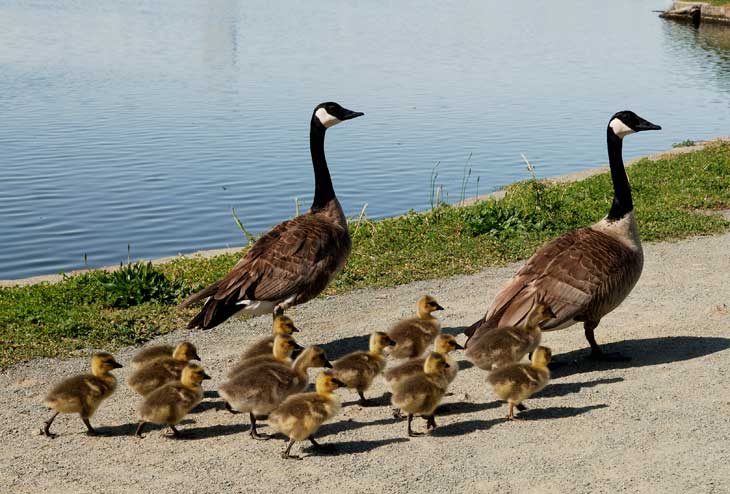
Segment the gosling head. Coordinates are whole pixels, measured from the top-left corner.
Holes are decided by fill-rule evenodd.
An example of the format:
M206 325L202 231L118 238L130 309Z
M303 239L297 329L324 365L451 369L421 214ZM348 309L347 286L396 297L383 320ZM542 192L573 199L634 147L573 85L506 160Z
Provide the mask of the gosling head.
M207 379L211 379L211 375L210 377L199 364L188 364L183 370L181 376L181 381L184 385L189 386L198 386L202 381Z
M281 360L285 360L296 357L304 349L294 340L293 336L282 334L275 336L273 344L273 354L276 359Z
M537 301L533 306L528 317L527 323L528 327L532 327L539 326L543 323L550 320L555 318L556 316L550 307L546 302L542 301Z
M180 343L176 346L174 351L172 357L176 360L187 362L191 360L196 360L201 361L196 348L192 343L185 341Z
M318 376L315 383L316 391L319 393L325 393L329 394L336 389L342 387L346 387L345 383L335 377L331 371L322 371Z
M330 368L334 367L327 358L325 350L317 346L311 346L304 350L301 355L297 360L297 362L303 361L307 368L317 368L319 367Z
M552 353L549 347L540 346L533 352L532 359L532 364L537 367L546 367L552 359Z
M436 338L434 344L434 351L441 354L447 354L455 350L460 349L464 349L464 347L459 344L454 336L449 334L439 334Z
M661 130L661 127L650 122L637 115L631 111L625 110L617 113L612 116L608 125L608 133L614 135L620 139L628 135L638 132L650 130Z
M446 360L445 356L439 353L431 352L424 362L424 367L423 369L426 374L437 374L451 367L450 365Z
M393 346L397 343L384 332L379 331L374 333L370 336L369 345L369 349L371 353L381 354L385 348Z
M283 315L279 315L274 319L273 328L273 332L274 336L283 334L284 335L291 335L296 332L300 332L298 328L296 328L291 318Z
M343 121L356 118L365 114L361 112L357 112L344 108L336 102L326 102L320 104L315 107L312 119L314 124L321 126L325 129L329 128Z
M423 316L428 315L435 311L444 310L444 308L437 302L435 298L430 295L423 295L417 302L417 309L419 316Z
M91 359L91 363L92 373L97 376L106 374L112 370L124 367L116 361L113 355L105 352L101 352L93 355Z

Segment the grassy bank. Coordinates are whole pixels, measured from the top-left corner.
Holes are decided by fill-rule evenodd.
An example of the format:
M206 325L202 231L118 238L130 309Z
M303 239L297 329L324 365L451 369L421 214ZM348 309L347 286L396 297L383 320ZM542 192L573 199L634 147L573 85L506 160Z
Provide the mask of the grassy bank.
M575 183L551 184L531 180L511 185L503 201L490 200L462 208L442 206L425 213L410 213L401 217L376 221L364 220L352 223L353 253L344 271L328 289L328 293L340 293L357 288L390 286L417 280L474 272L485 267L525 258L544 242L566 231L590 224L605 215L613 196L609 175L602 174ZM193 311L177 312L175 304L191 292L225 274L241 255L233 254L206 259L178 259L153 270L133 267L117 275L96 271L66 279L59 283L0 289L0 368L33 357L67 355L86 348L113 349L123 345L137 344L182 326ZM654 161L640 160L627 171L633 186L637 217L644 241L655 241L728 231L730 223L706 211L730 208L730 143L717 143L699 151Z

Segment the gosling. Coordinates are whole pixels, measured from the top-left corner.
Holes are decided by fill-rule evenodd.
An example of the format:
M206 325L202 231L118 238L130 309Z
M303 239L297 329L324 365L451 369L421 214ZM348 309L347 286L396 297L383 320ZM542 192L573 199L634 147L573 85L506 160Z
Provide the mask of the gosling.
M373 403L364 397L364 393L371 385L374 379L383 372L386 362L383 353L384 349L395 345L395 341L383 332L376 332L371 335L369 342L369 351L356 351L344 356L333 363L333 373L336 378L345 383L348 388L356 390L360 398L359 403L363 406L369 406Z
M541 333L540 324L555 318L555 314L545 302L538 302L533 304L528 314L525 325L514 327L509 326L496 328L471 339L465 353L466 358L479 368L483 370L489 370L520 361L524 355L534 352L541 340Z
M453 351L465 348L459 344L453 335L445 334L441 334L436 337L434 344L434 352L441 354L449 365L446 374L449 384L456 378L459 369L457 364L453 358L448 354ZM407 361L386 371L384 374L385 381L392 386L396 382L422 372L426 358L414 358Z
M180 438L180 433L175 426L186 416L188 412L202 401L203 397L202 381L211 378L198 364L188 364L183 368L180 380L167 383L147 395L139 410L140 421L136 431L137 437L142 437L143 429L147 423L163 424L167 425L175 438Z
M168 358L173 357L176 353L179 355L189 352L190 347L195 348L190 342L185 341L178 344L174 347L169 345L157 345L145 348L136 353L132 360L132 364L133 368L138 369L153 361L163 358ZM196 360L200 360L198 357Z
M272 330L272 336L267 337L259 340L253 344L241 354L240 361L242 362L248 359L264 355L271 355L273 351L274 342L276 335L285 335L290 336L300 330L294 324L291 318L283 315L279 315L274 318Z
M434 340L441 330L441 322L431 314L435 311L443 310L442 306L430 295L426 295L417 300L417 317L400 321L390 328L387 333L396 343L390 354L391 357L398 359L413 358L421 356L426 349Z
M128 379L128 386L140 395L145 396L161 386L170 382L179 380L183 370L190 360L201 360L194 345L189 343L185 343L177 348L172 357L162 358L153 361L134 372Z
M269 415L269 421L273 428L290 438L286 448L281 454L282 458L299 460L302 458L290 454L292 447L296 441L301 441L308 439L316 449L324 449L315 439L314 435L323 423L334 417L340 409L340 405L333 393L334 389L347 386L344 382L335 377L333 373L324 370L316 379L316 392L297 394L289 397L276 409Z
M327 359L324 350L319 347L309 347L300 354L291 366L278 362L272 362L264 363L250 367L237 374L219 387L219 393L227 402L226 408L230 411L248 412L251 423L250 436L256 440L270 439L268 435L257 433L257 417L265 416L277 407L288 397L293 394L302 392L308 384L307 369L321 367L332 368L331 364Z
M394 384L392 402L393 406L405 412L408 416L407 425L407 432L409 437L416 437L431 434L436 427L434 413L441 401L448 387L448 379L446 373L450 367L443 355L433 352L425 360L423 372L416 374ZM412 422L414 415L421 415L427 421L427 429L425 433L415 433L412 428Z
M489 374L488 381L495 393L499 398L508 402L509 406L507 420L513 421L518 419L514 414L514 407L519 408L523 401L546 386L550 379L550 373L548 366L552 356L551 349L540 345L533 354L531 363L514 363L496 369Z
M231 378L240 373L248 368L264 363L281 363L290 366L292 363L292 357L296 357L303 349L290 335L281 334L274 337L271 351L267 354L262 354L239 361L228 373L228 377Z
M94 414L102 402L110 396L116 390L117 380L109 371L123 367L110 353L97 353L91 357L91 374L81 374L66 379L54 386L44 399L43 403L56 412L44 424L41 433L48 437L56 437L50 431L51 425L59 413L78 413L86 427L88 435L96 435L97 431L92 426L89 420Z

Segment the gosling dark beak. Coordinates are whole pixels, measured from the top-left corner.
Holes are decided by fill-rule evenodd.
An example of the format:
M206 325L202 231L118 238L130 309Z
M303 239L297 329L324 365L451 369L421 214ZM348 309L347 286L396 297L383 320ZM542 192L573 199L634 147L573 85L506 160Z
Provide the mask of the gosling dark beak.
M642 119L641 119L639 123L635 126L634 130L637 132L651 130L661 130L661 126L652 123L646 120Z
M292 330L293 334L295 332L300 332L300 331L297 327L293 327Z
M435 309L436 310L444 310L444 307L440 306L442 305L436 304Z
M203 375L203 379L206 380L212 379L211 376L204 372Z
M340 387L346 387L346 384L342 381L336 378L335 377L332 381L332 382Z
M451 365L447 363L445 363L444 366L445 369L447 369L451 367Z
M343 112L342 116L339 117L340 120L348 120L359 117L364 115L364 113L362 112L357 112L346 109L343 108L344 112Z
M554 312L550 309L548 308L546 312L545 313L546 316L552 319L556 318L556 316Z
M202 360L197 353L198 352L194 353L193 358L193 359L198 361L202 361Z
M324 368L333 368L333 366L330 361L326 360L324 364L323 363Z
M114 361L112 364L112 368L114 369L123 368L123 365L119 364L118 362Z
M459 350L463 350L465 347L461 345L456 342L454 342L454 348Z
M386 346L394 346L398 343L396 341L391 338L388 338L386 342Z

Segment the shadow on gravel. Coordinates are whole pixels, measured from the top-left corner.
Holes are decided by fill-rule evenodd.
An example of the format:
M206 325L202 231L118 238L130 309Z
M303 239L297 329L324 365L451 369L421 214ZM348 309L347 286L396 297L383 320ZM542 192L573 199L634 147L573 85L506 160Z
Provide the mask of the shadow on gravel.
M100 435L108 437L127 436L134 436L138 423L129 423L116 426L112 426L96 427L96 429Z
M390 417L366 422L361 422L353 420L348 420L331 423L323 425L316 434L316 437L323 437L343 432L370 426L385 425L396 423L398 420L391 416ZM390 410L388 410L384 413L390 414Z
M480 420L473 420L457 422L442 426L438 425L438 414L436 418L438 426L432 434L432 435L438 437L449 437L458 436L480 431L484 431L504 421L504 419Z
M435 412L437 417L443 416L479 412L500 407L502 403L498 401L484 402L480 403L466 402L460 401L462 402L447 403L440 405Z
M360 336L348 337L339 340L335 340L324 344L318 345L325 350L328 359L331 361L338 359L346 354L354 351L367 350L369 345L370 334Z
M227 411L225 406L225 402L221 400L205 400L199 404L192 410L188 413L194 414L201 413L208 410L221 411Z
M246 432L249 428L249 424L235 423L237 424L217 425L205 427L199 427L180 429L181 436L180 439L185 440L196 440L237 434Z
M363 408L372 408L380 406L389 406L392 395L390 392L386 392L378 398L369 397L366 392L366 398L370 399L371 405ZM341 407L352 406L359 406L359 399L351 401L343 402Z
M220 397L219 393L215 390L206 390L203 395L205 399L206 398L218 398Z
M467 328L466 326L459 326L455 327L443 327L441 331L446 334L451 334L449 335L457 336L463 333Z
M603 352L619 352L632 359L626 362L597 362L586 359L589 349L582 349L558 355L555 360L560 364L552 373L553 378L563 377L579 373L613 369L621 369L657 365L703 357L730 348L730 338L689 336L672 336L668 337L629 340L601 345Z
M519 419L526 420L532 420L555 419L572 417L586 413L598 409L606 408L609 406L605 404L599 404L597 405L591 405L583 407L558 407L536 408L531 408L516 415ZM505 415L508 407L505 404Z
M318 451L310 446L302 449L303 452L311 453L318 456L335 456L369 452L377 448L391 444L406 442L409 440L402 437L392 438L379 440L365 441L350 441L331 443L323 443L323 446L332 448L325 451Z
M617 377L613 378L598 379L591 381L572 383L549 383L543 390L531 397L532 398L538 398L559 397L574 393L578 393L584 388L589 388L604 384L609 384L624 381L624 378Z

